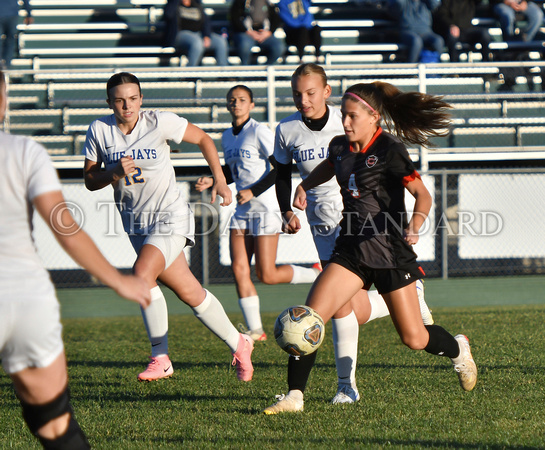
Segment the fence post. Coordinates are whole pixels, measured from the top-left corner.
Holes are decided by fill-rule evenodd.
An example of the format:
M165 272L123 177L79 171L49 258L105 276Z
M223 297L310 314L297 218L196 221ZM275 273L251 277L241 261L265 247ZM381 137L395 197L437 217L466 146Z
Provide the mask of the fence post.
M448 226L443 226L441 229L441 245L442 251L441 256L442 260L441 267L442 279L448 279L448 256L449 251L448 246ZM442 170L441 175L441 210L440 221L444 217L446 221L447 201L448 197L447 188L448 190L447 181L447 174L445 170Z
M267 91L268 115L269 127L271 130L275 130L276 120L276 104L275 81L275 71L274 66L267 66Z
M209 271L210 261L209 253L210 251L210 246L208 232L204 232L208 229L207 219L208 221L208 208L203 208L202 205L205 204L205 194L204 190L201 194L201 206L200 204L201 212L200 217L201 215L202 253L202 285L209 285L210 277Z
M427 93L427 79L426 75L427 69L425 64L421 63L418 64L418 68L419 92L423 93ZM428 154L427 150L424 146L420 146L419 149L420 169L423 173L428 171L429 169Z

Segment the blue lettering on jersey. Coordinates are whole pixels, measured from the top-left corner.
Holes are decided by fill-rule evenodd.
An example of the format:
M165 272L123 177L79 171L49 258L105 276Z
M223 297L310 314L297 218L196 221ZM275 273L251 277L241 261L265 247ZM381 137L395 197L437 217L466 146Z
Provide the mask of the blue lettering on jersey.
M293 160L297 163L314 160L315 158L322 159L327 158L329 152L328 148L321 147L319 150L313 148L302 150L294 149L293 154Z
M125 151L120 151L122 152L112 152L112 153L107 155L107 164L110 164L118 162L121 158L125 156Z
M250 150L235 148L237 149L231 149L224 152L224 156L225 160L228 160L235 157L251 159L252 158Z
M132 155L133 159L137 160L150 159L156 159L157 157L156 149L132 149Z
M329 153L329 148L327 148L321 147L319 151L318 152L318 158L323 159L328 157Z

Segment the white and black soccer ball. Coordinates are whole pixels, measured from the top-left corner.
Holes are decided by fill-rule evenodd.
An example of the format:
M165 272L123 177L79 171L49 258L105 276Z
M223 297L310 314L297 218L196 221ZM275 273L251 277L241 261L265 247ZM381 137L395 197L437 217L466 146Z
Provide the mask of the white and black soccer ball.
M283 350L292 355L297 356L302 356L310 354L317 350L323 341L325 333L325 326L321 317L312 308L302 305L298 305L286 309L279 315L275 323L274 334L277 343Z

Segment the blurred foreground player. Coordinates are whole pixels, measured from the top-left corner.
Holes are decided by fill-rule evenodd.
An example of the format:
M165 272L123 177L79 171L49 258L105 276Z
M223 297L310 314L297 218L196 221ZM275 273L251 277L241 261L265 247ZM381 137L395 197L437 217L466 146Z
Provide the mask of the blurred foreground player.
M35 208L48 225L62 247L76 262L103 283L111 287L121 296L138 303L144 308L150 303L150 294L145 281L137 277L123 275L110 265L89 237L74 220L64 200L60 183L45 148L30 139L0 132L0 191L1 195L0 242L0 355L4 369L12 379L28 427L46 449L89 449L86 437L74 418L69 396L67 366L62 338L59 305L53 285L37 254L32 237L32 215ZM4 74L0 71L0 121L4 120L7 98Z

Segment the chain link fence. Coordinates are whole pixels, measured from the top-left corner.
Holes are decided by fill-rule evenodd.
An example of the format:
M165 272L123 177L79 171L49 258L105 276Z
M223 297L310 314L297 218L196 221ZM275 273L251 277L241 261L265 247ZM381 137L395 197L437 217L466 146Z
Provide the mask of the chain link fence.
M545 169L433 170L424 174L423 179L434 199L434 206L422 230L420 241L415 247L420 262L429 277L503 276L541 274L545 273L545 236L543 232L545 187ZM184 177L177 180L183 196L188 198L195 214L196 228L196 246L187 250L186 255L195 276L204 284L232 283L233 279L230 267L228 225L234 206L224 208L210 204L208 194L196 192L193 188L196 177ZM136 256L122 227L113 199L113 191L109 188L93 192L87 191L83 182L64 182L63 189L69 208L84 230L88 232L112 264L122 269L130 270ZM68 257L58 245L42 219L36 216L34 233L38 250L57 287L88 287L98 285ZM304 228L296 235L280 235L277 263L314 264L318 259L304 213L300 212ZM406 197L407 208L410 213L414 202L408 193ZM300 181L294 177L294 184Z

